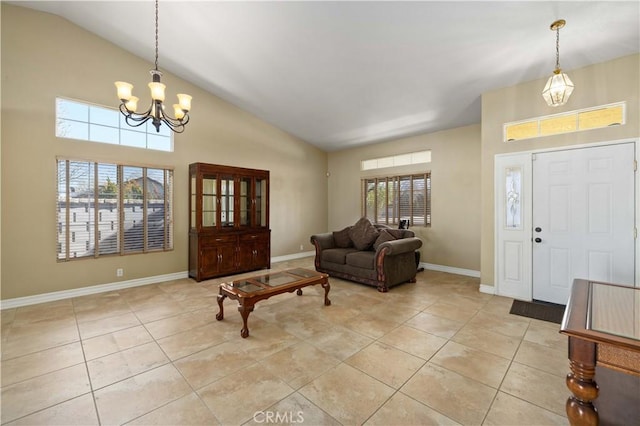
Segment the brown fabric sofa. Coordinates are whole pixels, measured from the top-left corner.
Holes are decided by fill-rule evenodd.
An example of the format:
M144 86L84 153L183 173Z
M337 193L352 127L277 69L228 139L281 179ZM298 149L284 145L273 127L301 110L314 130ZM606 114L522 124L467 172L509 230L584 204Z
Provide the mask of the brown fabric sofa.
M383 292L396 285L407 282L415 282L417 268L415 251L422 247L422 241L410 230L395 229L382 225L373 225L365 218L361 218L356 224L335 232L312 235L310 239L316 250L315 261L315 267L317 271L326 273L332 276L377 287L378 291Z

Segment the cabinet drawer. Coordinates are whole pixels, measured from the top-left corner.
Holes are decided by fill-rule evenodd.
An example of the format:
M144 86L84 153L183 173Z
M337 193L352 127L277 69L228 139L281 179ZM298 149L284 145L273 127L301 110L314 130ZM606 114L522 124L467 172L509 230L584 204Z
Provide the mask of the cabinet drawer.
M254 233L250 233L244 234L240 236L240 242L243 243L252 242L256 242L260 241L261 242L268 241L269 239L269 233L265 232L258 232Z
M213 236L207 236L201 238L201 244L209 246L223 244L229 244L229 243L233 244L237 243L238 239L237 235L217 235Z

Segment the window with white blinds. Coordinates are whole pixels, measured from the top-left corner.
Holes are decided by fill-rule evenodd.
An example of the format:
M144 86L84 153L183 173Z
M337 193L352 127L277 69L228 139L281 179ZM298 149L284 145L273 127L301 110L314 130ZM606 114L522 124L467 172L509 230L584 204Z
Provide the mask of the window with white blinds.
M57 261L65 261L78 258L93 258L106 255L142 253L173 250L173 171L169 169L131 166L78 160L57 159Z
M374 178L367 178L362 180L362 197L363 215L370 219L373 223L389 225L398 225L401 220L408 220L409 226L431 226L431 184L430 173L408 175Z

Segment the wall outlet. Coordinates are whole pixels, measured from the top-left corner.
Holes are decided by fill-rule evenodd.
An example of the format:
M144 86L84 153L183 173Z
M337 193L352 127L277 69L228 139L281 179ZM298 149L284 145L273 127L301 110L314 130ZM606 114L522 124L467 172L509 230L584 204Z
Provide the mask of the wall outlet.
M116 271L117 278L118 277L122 277L123 275L123 270L122 268L118 268Z
M304 247L301 243L300 247L300 251L303 251L304 249Z

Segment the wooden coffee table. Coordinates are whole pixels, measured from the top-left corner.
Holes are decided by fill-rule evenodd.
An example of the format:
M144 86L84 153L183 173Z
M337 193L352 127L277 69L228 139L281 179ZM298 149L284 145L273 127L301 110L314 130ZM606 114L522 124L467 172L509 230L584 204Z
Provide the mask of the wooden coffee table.
M324 305L329 306L331 302L328 297L330 287L327 274L300 268L275 272L259 276L246 278L231 282L220 284L218 298L219 312L216 316L216 320L222 320L224 316L223 303L226 297L239 302L238 310L243 320L243 327L240 334L244 338L249 337L249 332L247 322L249 314L253 311L255 305L258 301L265 300L275 295L297 291L297 295L302 295L302 287L319 284L325 289Z

